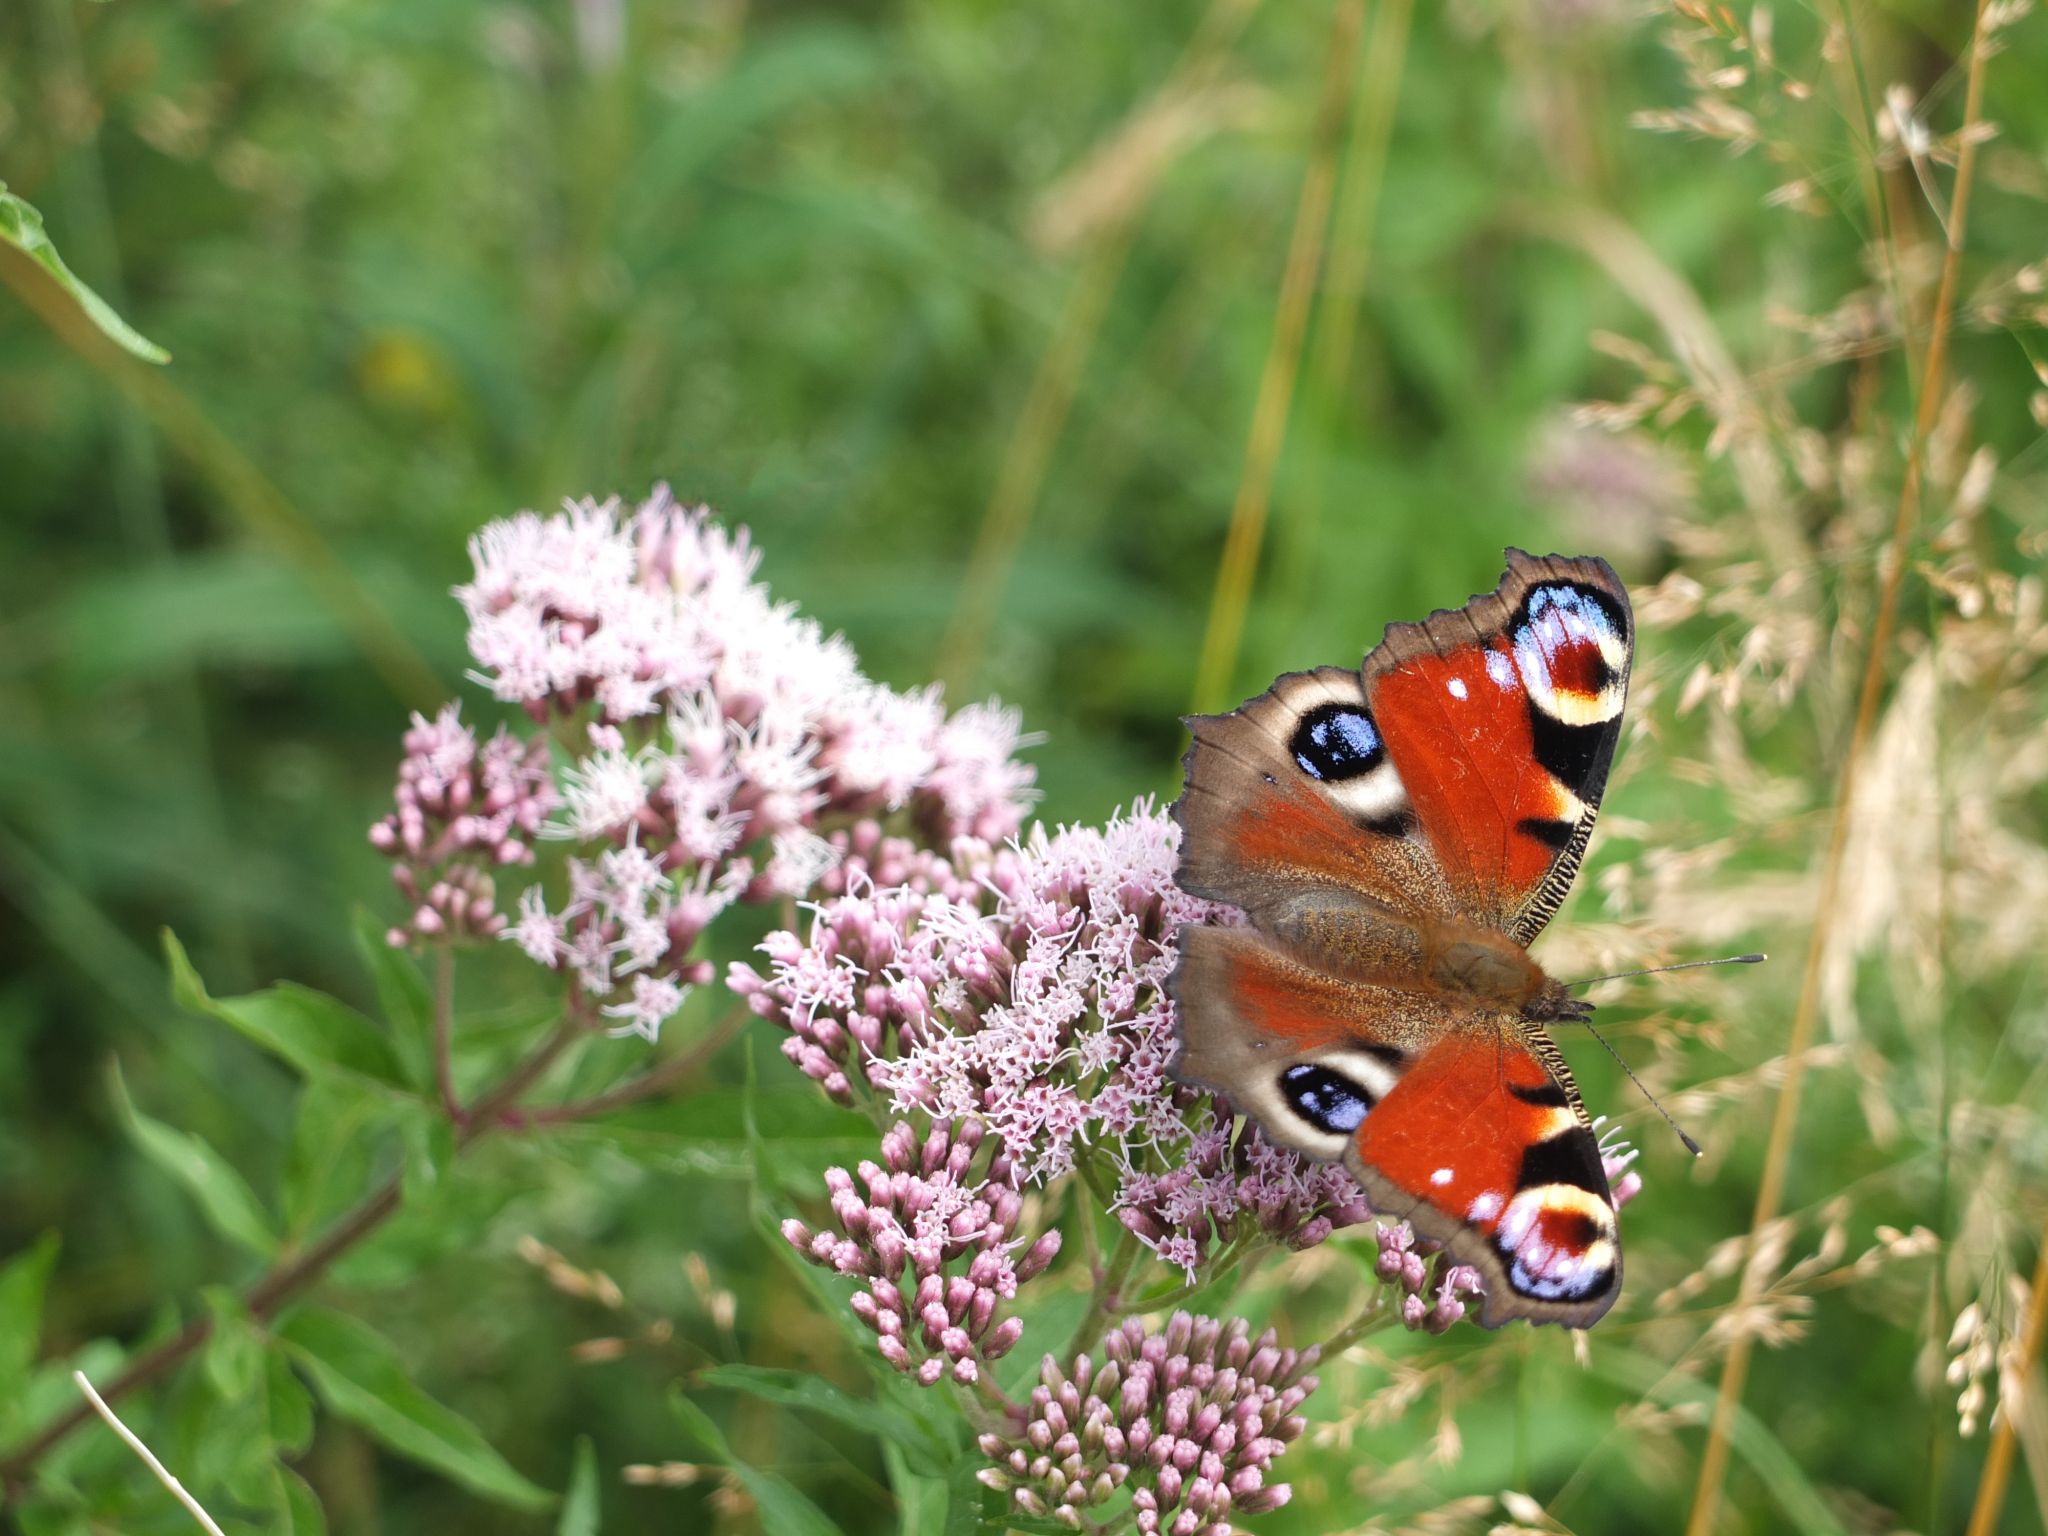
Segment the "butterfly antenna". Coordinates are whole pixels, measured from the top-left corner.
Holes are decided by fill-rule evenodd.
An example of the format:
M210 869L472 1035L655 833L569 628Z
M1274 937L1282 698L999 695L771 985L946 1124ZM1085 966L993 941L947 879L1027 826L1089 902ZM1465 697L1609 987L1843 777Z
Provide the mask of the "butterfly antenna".
M1664 1119L1690 1153L1696 1157L1703 1155L1701 1147L1675 1120L1656 1097L1650 1092L1612 1045L1592 1027L1589 1021L1579 1020L1587 1031L1615 1060L1629 1079Z
M1685 962L1581 979L1566 984L1571 987L1586 986L1605 981L1634 978L1656 974L1729 964L1760 964L1768 958L1765 953L1749 953L1735 956Z

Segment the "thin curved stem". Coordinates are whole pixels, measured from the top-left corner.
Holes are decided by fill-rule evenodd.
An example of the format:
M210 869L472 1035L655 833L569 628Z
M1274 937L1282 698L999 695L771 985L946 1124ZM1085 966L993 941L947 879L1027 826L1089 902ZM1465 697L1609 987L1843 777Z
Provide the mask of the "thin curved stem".
M1227 532L1197 670L1193 707L1205 711L1223 706L1235 668L1303 352L1308 318L1323 260L1338 157L1355 73L1353 65L1362 24L1362 0L1339 0L1334 10L1322 91L1315 118L1308 167L1301 188L1277 301L1272 335L1253 412L1244 467Z
M683 1051L624 1084L582 1100L523 1111L519 1117L526 1123L540 1125L559 1124L591 1119L660 1095L696 1074L744 1028L752 1013L743 1006L731 1010L718 1024Z

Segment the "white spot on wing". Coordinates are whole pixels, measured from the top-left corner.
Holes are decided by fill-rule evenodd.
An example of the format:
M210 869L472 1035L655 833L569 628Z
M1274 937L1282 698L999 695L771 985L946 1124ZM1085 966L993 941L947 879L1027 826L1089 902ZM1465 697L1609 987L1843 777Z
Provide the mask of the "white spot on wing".
M1454 1171L1448 1167L1436 1169L1431 1178L1432 1184L1439 1186L1448 1185L1454 1177Z
M1501 1196L1492 1192L1485 1192L1474 1198L1466 1214L1472 1222L1482 1224L1490 1221L1499 1214L1502 1204Z
M1447 682L1446 687L1450 695L1461 700L1467 698L1468 694L1467 686L1463 680L1458 678L1452 678Z
M1507 653L1497 650L1489 649L1486 654L1485 663L1489 678L1499 687L1505 690L1514 688L1518 681L1513 661Z

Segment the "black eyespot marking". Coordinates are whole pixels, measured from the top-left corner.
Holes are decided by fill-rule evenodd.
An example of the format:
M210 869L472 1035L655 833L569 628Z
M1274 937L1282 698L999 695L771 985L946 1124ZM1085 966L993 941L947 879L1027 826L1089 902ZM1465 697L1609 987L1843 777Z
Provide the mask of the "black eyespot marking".
M1570 1100L1562 1087L1553 1082L1534 1087L1527 1087L1510 1083L1507 1088L1516 1099L1534 1106L1549 1108L1562 1108L1569 1107Z
M1609 594L1593 586L1576 583L1551 582L1532 587L1525 597L1517 619L1516 629L1541 616L1547 608L1560 608L1572 613L1595 628L1603 628L1626 644L1630 637L1629 617Z
M1524 818L1517 822L1517 830L1556 850L1561 850L1569 845L1576 831L1576 822L1545 818Z
M1365 774L1384 762L1384 745L1374 722L1364 710L1352 705L1326 703L1307 713L1297 728L1291 743L1291 751L1302 770L1318 780L1345 780Z
M1588 725L1567 724L1545 711L1531 698L1528 709L1534 753L1540 765L1587 802L1594 803L1604 785L1603 760L1619 730L1619 718ZM1596 774L1603 782L1595 784Z
M1351 1079L1319 1066L1304 1063L1295 1065L1282 1074L1281 1085L1283 1095L1294 1110L1318 1129L1334 1134L1348 1134L1358 1129L1375 1102L1371 1094Z
M1593 1136L1581 1127L1525 1148L1518 1181L1519 1190L1556 1184L1569 1185L1605 1198L1609 1198L1609 1188Z

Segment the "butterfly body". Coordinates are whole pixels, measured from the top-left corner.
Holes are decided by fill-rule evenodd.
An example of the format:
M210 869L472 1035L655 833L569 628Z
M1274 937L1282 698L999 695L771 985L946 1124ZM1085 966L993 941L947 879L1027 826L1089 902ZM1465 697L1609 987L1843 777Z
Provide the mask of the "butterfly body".
M1584 1018L1588 1007L1542 970L1526 948L1558 906L1583 855L1619 732L1634 633L1625 590L1604 561L1510 552L1500 587L1418 624L1393 625L1357 671L1331 667L1287 675L1234 712L1192 719L1179 880L1185 890L1241 908L1248 927L1185 927L1174 987L1180 1022L1179 1075L1229 1097L1279 1143L1351 1167L1379 1213L1410 1222L1487 1277L1483 1323L1518 1317L1585 1327L1619 1294L1621 1263L1614 1204L1590 1122L1546 1025Z

